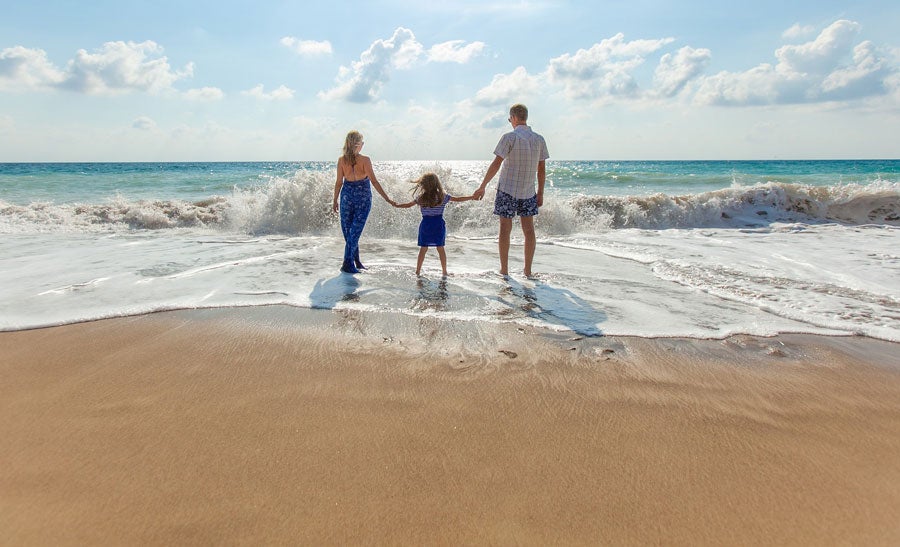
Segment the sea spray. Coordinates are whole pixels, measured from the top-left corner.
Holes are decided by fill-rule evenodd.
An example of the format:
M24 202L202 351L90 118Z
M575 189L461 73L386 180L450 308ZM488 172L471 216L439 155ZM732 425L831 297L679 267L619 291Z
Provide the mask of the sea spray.
M660 193L643 196L546 196L538 221L547 234L597 233L603 230L629 228L652 229L677 229L715 227L745 228L762 226L775 222L827 223L832 222L852 225L877 224L900 226L900 182L881 182L870 185L805 186L794 184L768 183L750 187L733 187L691 195L671 195ZM214 196L196 203L175 200L129 201L116 196L104 203L54 204L45 202L17 205L0 202L0 226L7 234L19 231L78 231L153 230L192 227L204 227L225 232L252 234L318 235L332 227L338 219L331 209L333 182L325 174L301 172L289 179L275 178L263 186L235 190L228 196ZM490 194L483 201L456 204L448 208L446 218L449 232L465 236L485 236L495 231ZM417 220L407 211L395 210L374 193L372 212L366 230L377 237L408 237ZM460 194L472 193L458 183L448 185L448 192ZM407 199L401 191L407 189L394 183L390 187L396 199Z

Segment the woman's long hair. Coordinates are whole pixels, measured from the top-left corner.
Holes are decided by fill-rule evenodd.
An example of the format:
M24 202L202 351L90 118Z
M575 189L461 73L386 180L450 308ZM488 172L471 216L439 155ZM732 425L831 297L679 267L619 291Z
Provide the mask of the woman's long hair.
M358 155L356 152L356 146L363 142L363 135L357 131L353 130L348 133L346 137L343 149L343 158L353 167L355 167Z
M412 182L416 185L413 191L413 197L418 204L423 207L434 207L442 205L445 198L445 194L440 181L437 175L433 173L425 173L417 180Z

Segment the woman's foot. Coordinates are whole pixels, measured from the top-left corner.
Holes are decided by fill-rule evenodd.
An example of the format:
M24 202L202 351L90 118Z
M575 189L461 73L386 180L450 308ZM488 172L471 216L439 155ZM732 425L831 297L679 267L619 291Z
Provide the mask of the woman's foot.
M354 256L354 261L355 267L361 270L363 269L367 269L362 263L360 260L358 251L357 251Z
M352 261L345 260L342 265L340 269L341 272L353 274L359 273L359 270Z

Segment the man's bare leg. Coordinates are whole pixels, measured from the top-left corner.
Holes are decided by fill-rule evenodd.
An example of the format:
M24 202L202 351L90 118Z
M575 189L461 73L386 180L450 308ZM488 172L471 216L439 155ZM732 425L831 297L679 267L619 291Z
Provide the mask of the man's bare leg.
M501 217L500 220L500 229L498 241L498 245L500 258L500 275L508 275L508 260L510 244L510 238L512 227L512 219Z
M536 237L534 228L533 217L529 216L524 217L520 217L520 221L524 238L524 259L525 263L524 270L524 275L530 277L532 274L532 264L536 248Z

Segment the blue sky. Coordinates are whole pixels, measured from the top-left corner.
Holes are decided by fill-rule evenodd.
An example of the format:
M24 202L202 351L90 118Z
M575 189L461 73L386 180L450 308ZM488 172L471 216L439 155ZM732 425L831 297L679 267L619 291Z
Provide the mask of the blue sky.
M735 5L718 1L557 1L551 0L426 2L405 0L363 2L95 1L84 3L56 1L14 2L0 17L0 161L173 161L334 160L350 128L364 132L367 153L377 160L488 159L500 134L508 129L505 115L511 103L522 102L530 107L530 125L547 138L552 159L683 159L900 158L900 44L897 39L900 10L896 1L760 1Z

